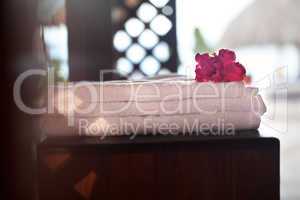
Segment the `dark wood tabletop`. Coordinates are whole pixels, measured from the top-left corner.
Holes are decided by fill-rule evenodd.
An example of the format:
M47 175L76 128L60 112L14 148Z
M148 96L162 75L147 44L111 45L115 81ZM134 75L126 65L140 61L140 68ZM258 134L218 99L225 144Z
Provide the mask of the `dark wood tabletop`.
M189 134L181 135L183 134L175 135L146 135L142 134L134 136L133 135L119 136L109 136L105 137L95 136L91 137L85 136L69 136L47 137L43 138L39 144L40 147L57 146L57 147L62 146L66 147L77 146L109 145L132 144L143 144L166 143L191 143L195 142L199 143L222 142L224 143L233 142L237 140L241 142L242 141L264 142L268 141L273 142L279 144L279 140L274 137L267 137L260 134L258 130L247 130L243 131L238 131L233 135L220 135L203 133L193 134Z

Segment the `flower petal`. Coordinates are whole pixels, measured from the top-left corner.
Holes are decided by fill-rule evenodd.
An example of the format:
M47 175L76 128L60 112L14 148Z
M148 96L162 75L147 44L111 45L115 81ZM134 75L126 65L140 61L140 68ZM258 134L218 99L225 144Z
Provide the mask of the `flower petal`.
M229 64L224 67L224 81L239 81L243 80L244 77L246 72L244 66L239 63L231 63L233 64Z
M210 57L208 53L202 54L197 53L195 57L196 62L200 64L201 66L201 64L209 62L210 58Z
M220 49L218 55L219 59L221 60L224 65L229 64L235 62L236 56L234 52L230 50L226 49Z

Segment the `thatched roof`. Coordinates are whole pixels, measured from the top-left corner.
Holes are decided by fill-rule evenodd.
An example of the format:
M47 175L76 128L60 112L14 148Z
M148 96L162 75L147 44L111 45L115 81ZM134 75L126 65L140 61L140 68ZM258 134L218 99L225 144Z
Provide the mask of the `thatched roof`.
M228 27L220 41L219 46L222 47L236 48L237 47L261 44L274 44L278 45L287 44L294 44L300 47L300 0L257 0L243 11Z

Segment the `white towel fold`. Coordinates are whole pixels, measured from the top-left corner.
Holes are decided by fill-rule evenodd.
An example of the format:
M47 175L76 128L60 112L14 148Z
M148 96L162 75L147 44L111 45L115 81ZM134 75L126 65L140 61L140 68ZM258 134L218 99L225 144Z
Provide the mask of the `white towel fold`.
M219 113L212 114L191 114L146 116L122 117L97 117L75 118L68 120L74 120L74 126L67 126L68 119L63 116L49 116L43 119L44 132L49 136L60 136L64 135L75 136L106 136L123 135L152 134L200 134L206 131L214 132L215 131L224 134L228 131L228 134L233 134L235 130L256 129L259 127L260 120L260 116L252 112L231 112Z
M70 83L66 86L49 87L49 105L53 106L54 113L49 113L42 118L42 128L48 136L69 135L77 136L82 135L96 136L167 133L171 134L176 133L186 134L194 132L211 131L217 130L222 132L258 128L260 123L260 117L266 110L265 106L257 88L246 88L241 82L219 83L199 83L192 80L170 78L172 79L164 79L134 82L123 81L98 83L82 82L74 84Z
M243 83L239 82L214 83L208 82L199 83L194 80L169 80L159 79L161 80L131 82L127 81L111 82L104 82L100 83L92 82L87 82L69 83L66 85L62 85L49 87L49 96L54 96L59 97L59 99L67 101L68 98L73 98L78 101L89 102L109 102L148 101L152 102L155 101L159 101L176 100L192 98L219 98L223 97L230 98L239 98L245 96L249 96L257 93L257 88L249 88L245 89Z
M208 114L218 112L232 111L235 112L250 112L250 111L261 114L265 113L265 107L261 98L258 94L257 96L250 96L239 98L208 98L194 99L192 98L180 100L166 101L157 101L151 102L147 101L113 102L83 102L77 105L73 106L66 104L55 104L55 110L58 114L67 115L72 115L76 117L113 117L111 116L120 117L142 116L149 115L166 115L207 113Z

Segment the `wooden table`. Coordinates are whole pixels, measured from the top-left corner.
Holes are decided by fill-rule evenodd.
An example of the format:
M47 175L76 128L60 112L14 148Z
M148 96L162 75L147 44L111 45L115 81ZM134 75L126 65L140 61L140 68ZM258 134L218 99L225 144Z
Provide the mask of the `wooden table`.
M140 136L130 141L129 137L110 137L103 140L88 137L78 138L48 138L38 145L39 196L41 200L99 199L139 199L185 199L218 200L222 199L239 200L279 200L279 142L276 138L260 136L257 131L242 131L233 136Z

